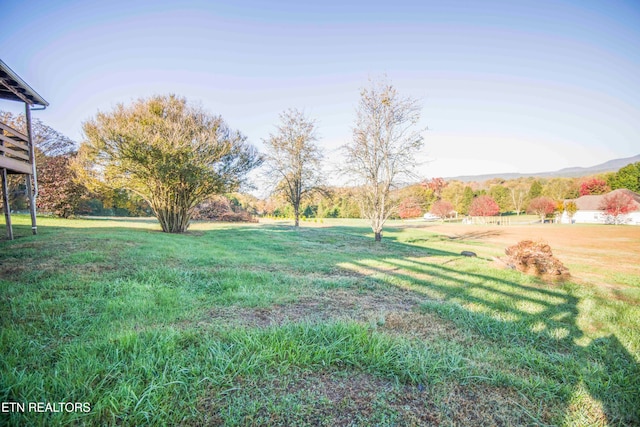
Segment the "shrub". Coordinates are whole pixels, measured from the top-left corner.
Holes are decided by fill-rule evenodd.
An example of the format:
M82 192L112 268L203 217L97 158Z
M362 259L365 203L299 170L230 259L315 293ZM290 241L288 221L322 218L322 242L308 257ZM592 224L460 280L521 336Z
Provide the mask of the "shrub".
M215 196L199 204L193 211L192 218L196 220L208 220L228 222L259 222L254 217L245 210L239 204L232 204L228 198L221 196Z

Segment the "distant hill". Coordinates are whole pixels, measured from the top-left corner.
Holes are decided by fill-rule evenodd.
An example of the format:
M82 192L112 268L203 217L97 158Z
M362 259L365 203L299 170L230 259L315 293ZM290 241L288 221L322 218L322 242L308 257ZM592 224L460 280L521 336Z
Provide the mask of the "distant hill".
M544 172L524 174L516 173L501 173L463 176L449 177L445 177L446 180L456 180L466 182L474 181L479 182L497 178L506 179L504 180L526 177L554 178L559 177L578 177L610 172L615 172L623 167L633 163L640 162L640 154L635 156L626 158L615 159L590 167L574 167L566 168L551 172Z

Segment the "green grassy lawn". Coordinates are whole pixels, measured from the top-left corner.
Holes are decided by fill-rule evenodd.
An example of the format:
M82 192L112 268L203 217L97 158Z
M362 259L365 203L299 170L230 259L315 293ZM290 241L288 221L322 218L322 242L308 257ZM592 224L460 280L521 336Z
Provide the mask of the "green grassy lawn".
M18 425L639 425L640 417L640 289L631 278L622 298L611 289L573 283L547 284L513 270L499 268L488 256L503 250L471 239L449 239L424 229L391 226L377 245L364 221L336 221L297 230L283 223L239 225L195 223L186 235L164 235L153 220L80 220L40 219L38 236L31 236L27 217L15 216L16 241L0 241L0 402L88 402L90 412L0 412L0 424ZM460 257L459 252L470 248L478 250L478 258Z

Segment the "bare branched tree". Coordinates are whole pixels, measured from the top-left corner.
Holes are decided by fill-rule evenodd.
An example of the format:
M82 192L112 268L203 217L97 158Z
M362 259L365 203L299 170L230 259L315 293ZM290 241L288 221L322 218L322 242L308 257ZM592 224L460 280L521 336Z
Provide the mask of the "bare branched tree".
M84 123L83 128L87 141L80 147L79 162L84 166L87 180L96 179L113 188L124 188L137 194L149 203L165 232L178 233L185 232L189 224L194 207L210 195L237 190L245 180L248 172L261 163L261 158L243 135L230 129L221 117L208 114L200 108L189 105L184 98L171 95L141 99L129 106L119 105L111 113L98 113L97 117Z
M264 141L267 151L265 158L265 173L268 179L274 187L274 192L282 195L286 201L292 205L294 212L295 226L299 227L300 207L304 199L322 188L322 178L321 163L323 156L322 152L316 144L317 139L315 122L309 119L301 112L293 108L280 114L281 123L277 128L277 132Z
M76 151L76 143L72 140L44 123L39 118L32 118L33 141L35 146L37 159L39 160L44 156L49 156L68 155ZM15 114L5 111L0 111L0 122L5 123L17 130L25 134L27 133L26 124L26 119L24 114Z
M37 178L40 190L38 202L38 206L50 212L49 204L42 201L48 197L56 203L66 203L68 196L75 200L81 184L69 181L67 162L75 155L76 143L66 136L44 123L39 118L32 118L32 134L35 151L35 162L37 166ZM25 176L20 174L9 175L8 187L12 206L26 206L27 200L26 191ZM21 132L27 134L26 118L24 114L13 114L9 112L0 110L0 121ZM54 182L50 187L44 182ZM64 183L56 181L59 177ZM55 166L63 166L61 169Z
M506 183L506 187L508 188L511 201L513 207L518 216L523 211L527 199L527 195L529 191L530 185L520 180L514 180Z
M358 107L352 142L344 147L346 154L344 170L352 178L360 190L359 199L362 215L369 220L377 242L381 241L384 224L397 208L398 200L391 198L391 192L403 180L415 178L414 169L417 164L415 155L423 146L422 129L415 129L420 117L421 109L417 100L399 95L391 83L385 79L378 82L371 82L370 87L362 90Z

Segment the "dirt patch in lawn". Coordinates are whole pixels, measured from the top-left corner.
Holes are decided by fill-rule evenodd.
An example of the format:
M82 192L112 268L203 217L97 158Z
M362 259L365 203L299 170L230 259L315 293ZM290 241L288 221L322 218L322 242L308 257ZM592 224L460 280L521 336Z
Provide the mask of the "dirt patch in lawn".
M381 326L381 330L393 334L401 335L410 338L416 338L424 340L431 340L439 338L444 338L461 342L465 340L465 335L460 333L453 323L444 320L431 313L425 312L396 312L388 312L384 318L384 322Z
M389 312L404 313L409 313L417 308L422 300L420 296L405 290L390 289L383 292L369 292L361 293L356 290L342 289L330 290L311 296L305 296L295 302L267 307L222 307L211 310L205 319L201 319L200 323L221 322L233 325L255 327L265 327L293 322L322 322L332 320L369 321L384 323L385 317Z
M256 383L243 383L241 379L235 387L223 394L211 390L198 404L198 424L216 425L225 423L229 407L233 408L236 419L241 418L246 425L305 425L316 426L389 424L407 426L468 425L526 425L539 420L531 417L547 418L542 414L537 414L533 404L515 391L507 388L472 384L467 385L451 384L432 387L425 385L398 385L393 381L360 372L351 372L326 370L318 372L303 372ZM262 402L262 404L242 406L245 402Z

